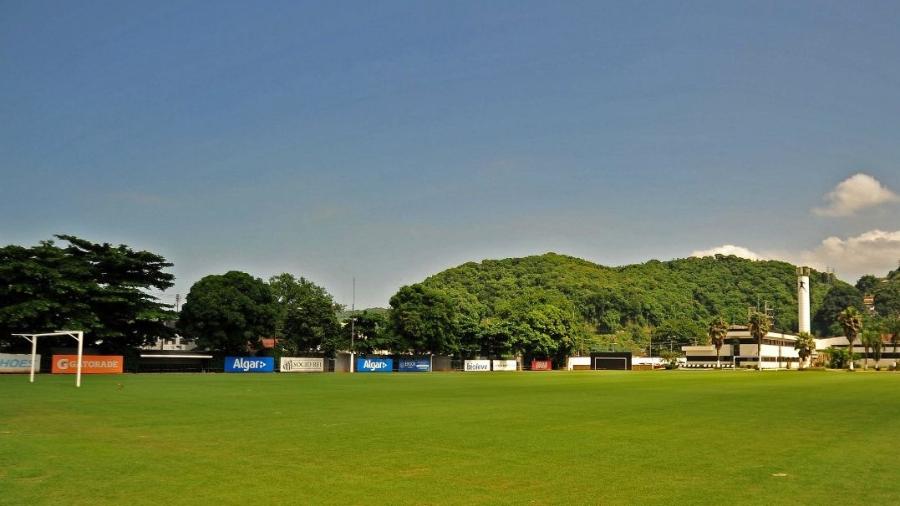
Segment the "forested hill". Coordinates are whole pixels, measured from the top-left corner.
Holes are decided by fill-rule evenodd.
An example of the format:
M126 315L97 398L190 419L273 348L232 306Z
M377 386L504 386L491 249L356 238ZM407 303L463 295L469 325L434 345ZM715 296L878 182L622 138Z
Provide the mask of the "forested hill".
M489 317L508 309L512 301L523 298L551 300L562 295L577 313L600 333L613 333L630 324L652 327L693 323L702 330L714 315L721 315L731 322L744 323L747 317L747 307L767 302L775 311L775 328L794 332L797 326L796 274L794 265L777 261L753 261L731 256L680 259L669 261L651 261L641 264L618 267L605 267L585 260L553 253L537 256L467 263L432 276L421 282L421 286L442 291L456 298L476 303L482 315ZM815 315L828 291L837 286L847 289L853 287L824 273L813 272L811 279L812 311Z

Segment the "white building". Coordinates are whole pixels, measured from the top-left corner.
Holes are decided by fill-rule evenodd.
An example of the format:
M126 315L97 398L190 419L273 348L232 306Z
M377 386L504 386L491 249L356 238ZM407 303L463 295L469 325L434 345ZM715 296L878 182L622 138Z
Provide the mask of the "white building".
M759 345L750 333L748 327L732 325L729 329L723 345L717 358L724 367L755 367L759 365L760 369L798 369L800 360L798 352L794 347L797 337L793 335L773 332L769 332L763 339L761 347L762 362L758 357ZM686 360L685 368L704 368L715 367L717 363L716 349L712 344L701 346L682 346Z
M882 336L882 347L880 360L876 362L874 352L871 348L868 353L868 367L875 367L888 368L897 364L898 359L900 359L900 346L895 350L887 335ZM847 349L850 343L845 336L837 336L839 337L821 338L816 338L816 362L822 365L827 364L827 357L825 351L830 348L843 349ZM864 367L866 360L866 351L859 338L854 341L853 353L859 357L854 362L854 367L859 368Z
M180 351L190 351L196 349L196 345L192 339L185 338L177 334L172 338L165 339L161 338L157 338L154 342L141 347L142 350Z
M794 369L800 366L799 352L793 347L798 338L794 335L774 332L768 332L760 344L750 334L748 327L732 325L729 329L718 358L724 365L734 367L758 367L762 369ZM811 269L807 267L797 267L798 332L810 333L810 281ZM682 347L687 359L686 367L713 367L717 364L716 348L710 344L705 346L686 346Z

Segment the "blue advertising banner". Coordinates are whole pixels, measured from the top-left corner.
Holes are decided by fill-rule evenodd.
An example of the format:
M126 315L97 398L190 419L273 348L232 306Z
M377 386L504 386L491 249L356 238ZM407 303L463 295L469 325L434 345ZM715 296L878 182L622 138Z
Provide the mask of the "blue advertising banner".
M274 372L274 357L232 357L230 356L225 358L224 371L231 373L264 372Z
M430 360L427 358L399 358L398 360L399 372L430 372Z
M393 366L393 359L389 358L358 358L356 362L356 372L392 372Z

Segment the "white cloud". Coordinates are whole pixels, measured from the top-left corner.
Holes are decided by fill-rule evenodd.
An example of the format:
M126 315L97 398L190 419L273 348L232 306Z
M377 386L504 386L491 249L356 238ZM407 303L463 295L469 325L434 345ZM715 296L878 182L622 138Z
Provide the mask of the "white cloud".
M822 271L827 267L835 269L836 273L839 278L852 283L865 273L880 276L897 267L900 260L900 231L886 231L875 229L853 237L841 238L834 236L828 237L813 249L793 251L764 251L758 254L746 248L730 244L702 251L696 251L690 256L711 256L716 254L733 255L754 260L775 259L786 261L796 265L806 265Z
M825 207L813 209L813 213L824 216L849 216L862 209L900 200L897 195L874 178L866 174L858 173L848 178L837 185L834 190L823 196L827 203Z
M875 229L857 236L844 239L832 236L827 238L814 250L805 254L811 263L816 261L819 266L829 266L836 269L839 277L853 281L863 274L871 274L882 275L888 271L897 267L900 256L900 230L889 232Z
M725 255L732 255L747 259L756 260L764 259L762 256L746 248L730 244L728 244L705 250L700 250L692 252L690 256L695 257L713 256L718 254Z

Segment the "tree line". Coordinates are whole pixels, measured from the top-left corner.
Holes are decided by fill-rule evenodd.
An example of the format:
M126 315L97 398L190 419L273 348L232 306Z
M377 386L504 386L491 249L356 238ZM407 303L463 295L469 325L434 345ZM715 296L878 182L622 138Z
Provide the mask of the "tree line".
M340 350L449 354L459 356L518 356L560 359L575 352L609 349L650 350L651 343L678 349L683 344L717 343L710 324L745 324L761 302L774 310L766 315L771 328L789 332L797 325L795 266L776 261L751 261L730 256L682 259L612 268L558 254L468 263L438 273L418 283L401 287L390 300L390 308L349 313L324 288L305 278L285 273L264 280L238 270L203 277L193 285L179 314L151 294L152 289L162 291L172 286L171 264L159 255L121 245L99 244L62 234L32 247L11 245L0 249L0 346L15 346L10 333L48 331L66 327L84 329L101 351L121 352L178 333L195 340L201 349L230 354L262 352L260 338L275 338L277 353L331 355ZM848 307L863 310L863 295L873 295L882 324L873 319L870 328L886 327L900 312L900 268L882 279L864 275L854 287L825 273L812 272L813 331L819 335L835 335L844 329L838 316Z

